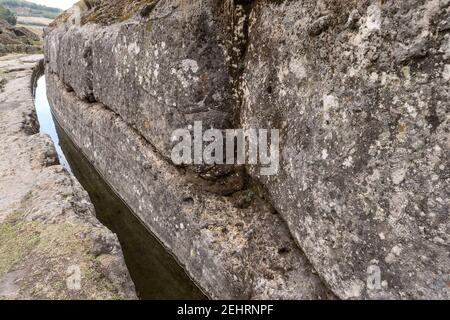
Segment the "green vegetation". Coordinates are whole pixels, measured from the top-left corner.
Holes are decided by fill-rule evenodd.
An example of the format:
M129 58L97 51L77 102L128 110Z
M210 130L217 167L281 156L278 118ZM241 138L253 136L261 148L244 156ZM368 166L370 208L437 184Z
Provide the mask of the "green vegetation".
M48 24L37 22L30 22L21 20L20 19L19 24L27 26L43 27L47 27L48 25Z
M0 224L0 278L6 273L15 265L23 260L26 254L39 243L39 234L36 229L37 224L36 222L26 223L21 219L22 213L16 213Z
M15 14L6 8L0 5L0 19L6 20L6 21L12 25L16 25L17 21L17 18Z
M18 15L28 16L43 17L53 19L57 17L61 11L61 9L49 7L22 0L0 0L0 4L8 8L13 11Z

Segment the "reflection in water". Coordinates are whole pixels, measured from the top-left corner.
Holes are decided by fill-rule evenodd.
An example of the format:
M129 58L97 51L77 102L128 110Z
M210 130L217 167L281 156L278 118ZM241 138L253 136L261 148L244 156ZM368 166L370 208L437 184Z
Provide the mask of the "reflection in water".
M106 183L81 152L71 141L59 125L53 119L49 109L49 113L39 112L41 116L49 115L49 118L38 118L43 128L52 127L56 129L53 133L45 131L51 135L55 143L58 141L62 145L57 154L65 158L73 173L84 188L88 192L96 210L97 218L112 231L117 234L124 253L125 260L131 276L135 284L138 295L141 299L205 299L205 297L186 274L176 261L159 242L143 225ZM38 81L37 93L45 91L45 81ZM42 110L42 106L37 106L43 102L48 106L47 100L43 101L36 96L36 108Z
M52 139L54 143L61 164L71 173L73 173L68 163L64 153L61 148L55 126L52 116L50 107L48 101L46 91L46 84L45 77L43 76L38 79L35 94L35 106L38 118L40 125L40 132L48 134Z

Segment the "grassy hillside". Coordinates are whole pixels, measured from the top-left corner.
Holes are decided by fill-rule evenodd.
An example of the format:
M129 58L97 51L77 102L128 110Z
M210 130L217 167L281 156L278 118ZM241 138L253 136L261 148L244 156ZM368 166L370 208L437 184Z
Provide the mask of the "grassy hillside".
M14 12L18 16L41 17L53 20L61 11L60 9L56 8L49 7L22 0L0 0L0 4Z
M32 26L39 27L45 27L49 25L53 20L48 18L40 17L28 16L26 17L22 16L18 16L17 19L18 20L17 23L19 24Z
M22 0L0 0L0 5L13 13L14 18L9 18L9 20L2 16L2 11L0 8L0 19L6 20L11 23L12 19L16 19L17 23L17 27L23 27L42 37L43 29L51 23L54 19L57 16L63 11L59 9L45 6ZM7 13L4 13L5 16Z
M10 53L29 53L27 54L37 53L42 51L42 42L39 36L28 29L20 26L13 26L9 24L4 20L0 19L0 56Z

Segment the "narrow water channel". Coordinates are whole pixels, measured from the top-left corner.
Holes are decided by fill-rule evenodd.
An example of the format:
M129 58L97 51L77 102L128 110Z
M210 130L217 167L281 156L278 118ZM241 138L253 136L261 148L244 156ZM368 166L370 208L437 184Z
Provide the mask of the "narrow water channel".
M142 299L205 299L205 297L183 270L174 258L147 229L114 192L76 146L71 141L65 132L53 118L46 94L45 76L41 76L37 83L35 98L35 104L39 121L41 125L41 131L51 136L54 142L62 165L75 176L88 193L95 208L98 219L113 232L117 234L124 253L125 260L131 276L135 284L138 296Z
M46 87L45 76L41 76L38 80L35 92L35 104L37 115L39 121L40 127L40 131L49 135L53 141L59 158L60 164L64 166L71 174L73 174L72 170L62 149L60 145L58 135L56 129L55 123L52 116L50 107L47 98L46 91Z

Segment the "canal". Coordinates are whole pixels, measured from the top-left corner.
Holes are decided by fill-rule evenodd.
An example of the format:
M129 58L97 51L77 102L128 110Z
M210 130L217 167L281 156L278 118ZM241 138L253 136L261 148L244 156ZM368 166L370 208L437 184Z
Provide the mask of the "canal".
M38 119L43 133L49 134L55 145L61 165L65 167L67 171L75 176L88 193L96 211L97 219L118 236L129 272L134 282L138 296L142 299L179 299L188 300L206 299L176 260L134 214L109 186L76 146L71 141L65 132L54 119L47 99L46 90L45 76L41 76L38 80L35 90L35 103Z

